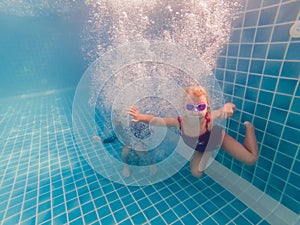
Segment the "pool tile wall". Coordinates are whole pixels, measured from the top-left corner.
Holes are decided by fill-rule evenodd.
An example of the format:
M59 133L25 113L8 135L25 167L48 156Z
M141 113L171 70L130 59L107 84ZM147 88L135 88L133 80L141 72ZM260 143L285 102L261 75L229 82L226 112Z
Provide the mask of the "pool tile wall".
M215 73L224 91L226 101L231 101L237 105L237 111L229 122L228 132L238 140L243 141L245 130L242 122L247 120L255 124L260 153L257 164L253 166L246 166L233 159L225 153L219 153L217 160L254 185L296 213L300 214L300 153L299 149L300 131L300 87L299 83L300 75L300 38L292 38L289 33L291 26L300 19L300 1L285 1L247 0L244 11L234 25L230 41L218 57Z

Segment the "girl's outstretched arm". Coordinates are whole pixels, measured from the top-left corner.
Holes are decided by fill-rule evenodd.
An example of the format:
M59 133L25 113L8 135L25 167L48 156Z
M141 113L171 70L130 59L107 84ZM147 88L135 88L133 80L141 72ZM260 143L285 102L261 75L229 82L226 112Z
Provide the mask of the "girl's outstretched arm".
M148 124L151 123L152 125L159 126L172 126L177 127L179 126L177 118L164 118L156 117L152 115L148 114L141 114L136 106L134 106L130 108L128 112L129 115L133 116L133 118L131 121L136 123L139 122L143 122Z

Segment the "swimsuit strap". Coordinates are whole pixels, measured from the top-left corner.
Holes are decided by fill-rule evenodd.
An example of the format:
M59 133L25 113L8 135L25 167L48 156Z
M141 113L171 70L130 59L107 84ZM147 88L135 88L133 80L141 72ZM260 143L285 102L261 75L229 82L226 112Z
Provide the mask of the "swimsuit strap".
M182 130L181 118L179 116L177 119L179 123L179 128L181 132Z
M205 128L206 126L206 131L208 131L208 125L210 122L211 121L209 116L208 111L205 116L206 122Z

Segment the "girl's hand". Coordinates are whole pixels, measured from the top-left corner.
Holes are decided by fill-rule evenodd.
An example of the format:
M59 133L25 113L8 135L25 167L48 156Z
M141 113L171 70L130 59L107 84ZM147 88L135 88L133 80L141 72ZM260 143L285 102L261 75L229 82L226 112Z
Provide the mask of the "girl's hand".
M129 109L128 114L134 117L133 118L131 121L136 123L140 121L140 115L141 115L137 107L135 106L133 106Z
M233 103L229 102L225 104L221 109L221 117L226 118L228 118L232 116L236 109L236 107Z

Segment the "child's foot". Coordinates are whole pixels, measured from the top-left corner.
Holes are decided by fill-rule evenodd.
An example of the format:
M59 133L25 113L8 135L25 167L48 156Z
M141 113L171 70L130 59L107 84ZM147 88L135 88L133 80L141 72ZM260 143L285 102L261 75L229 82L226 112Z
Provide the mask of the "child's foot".
M248 121L245 121L244 124L247 128L250 127L254 128L254 126L252 125L253 124Z
M130 177L130 172L129 168L127 164L125 164L123 168L123 176L126 177Z
M245 121L244 124L248 132L249 131L254 132L255 128L254 128L253 124L247 121Z
M113 142L116 138L116 136L117 135L113 134L109 137L104 139L103 142L104 143L109 143Z
M156 165L151 165L150 168L150 175L152 176L156 174L157 173L157 169Z
M102 142L102 139L100 137L95 135L94 137L93 135L93 140L95 141Z

